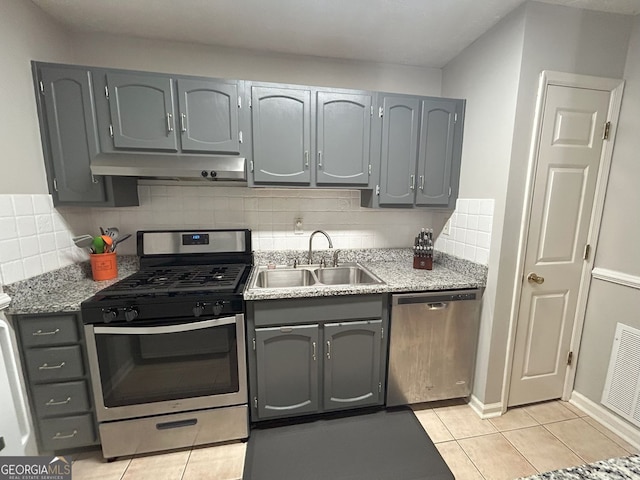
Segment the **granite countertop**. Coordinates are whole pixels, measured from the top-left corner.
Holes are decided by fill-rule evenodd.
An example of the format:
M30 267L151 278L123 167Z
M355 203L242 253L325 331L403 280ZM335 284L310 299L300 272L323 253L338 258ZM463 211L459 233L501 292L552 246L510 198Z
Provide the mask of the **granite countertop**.
M412 254L410 249L364 249L360 250L345 250L340 252L340 262L359 262L382 280L384 284L317 286L298 288L259 288L245 290L244 300L257 300L398 292L475 288L485 286L487 271L486 267L438 252L434 257L433 270L417 270L412 268ZM139 268L138 258L134 256L120 256L118 260L118 279L97 282L92 280L88 262L72 265L29 279L5 286L5 291L12 299L6 314L31 314L57 312L79 311L81 303L108 286L136 272ZM293 258L303 258L304 252L288 251L255 252L255 265L266 265L270 263L285 265Z
M631 480L640 478L640 455L632 455L627 457L623 457L600 461L589 464L565 469L542 473L521 479L519 480L622 480Z

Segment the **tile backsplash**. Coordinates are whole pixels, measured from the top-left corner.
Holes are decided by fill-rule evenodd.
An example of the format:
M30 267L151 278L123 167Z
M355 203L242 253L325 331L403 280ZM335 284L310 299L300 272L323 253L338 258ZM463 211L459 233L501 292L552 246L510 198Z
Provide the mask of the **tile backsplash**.
M442 232L435 243L435 248L455 256L484 265L488 265L493 220L494 204L494 199L458 199L456 209L450 218L448 235Z
M313 230L322 229L328 232L336 248L411 248L415 234L422 227L433 228L436 236L451 215L450 235L440 234L435 246L439 251L487 265L493 214L493 200L459 199L453 216L449 210L400 209L370 209L360 207L360 191L354 190L250 188L244 187L144 184L139 186L140 206L123 208L53 207L50 195L0 195L0 282L8 284L87 259L88 253L72 245L71 237L82 234L97 234L100 227L117 226L123 234L145 229L202 228L250 228L253 232L253 249L258 250L303 250L308 248L309 236ZM118 247L119 254L136 254L135 236ZM326 248L326 240L321 235L314 240L314 248ZM302 234L293 233L296 219L302 219Z

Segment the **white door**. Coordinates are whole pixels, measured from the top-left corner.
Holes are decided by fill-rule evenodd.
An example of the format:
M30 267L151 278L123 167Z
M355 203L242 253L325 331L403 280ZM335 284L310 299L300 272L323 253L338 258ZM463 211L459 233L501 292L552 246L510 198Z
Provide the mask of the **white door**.
M583 257L588 235L603 144L603 130L606 122L610 100L610 91L553 85L549 85L542 117L536 172L534 179L528 240L525 256L524 276L516 332L508 406L561 398L567 369L567 362L579 291L585 261Z

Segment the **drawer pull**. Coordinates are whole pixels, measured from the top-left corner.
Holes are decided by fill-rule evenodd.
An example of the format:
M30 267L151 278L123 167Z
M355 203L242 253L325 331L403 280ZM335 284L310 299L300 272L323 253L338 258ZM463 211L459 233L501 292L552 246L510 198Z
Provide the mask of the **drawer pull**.
M62 401L56 401L53 399L51 399L45 403L46 406L50 406L63 405L67 404L71 401L71 397L67 397L67 399Z
M56 329L52 331L44 332L41 330L37 330L37 331L32 333L32 336L44 336L53 335L57 334L60 330L61 329L57 328Z
M78 432L77 430L74 430L72 433L67 435L63 435L59 432L56 433L55 436L52 437L53 440L59 440L72 438L76 436Z
M63 362L62 362L58 365L50 366L46 363L38 367L39 370L47 370L58 369L62 368L65 364L64 360Z
M156 424L156 430L165 430L184 427L192 426L197 424L198 420L195 418L189 419L171 422L162 423Z

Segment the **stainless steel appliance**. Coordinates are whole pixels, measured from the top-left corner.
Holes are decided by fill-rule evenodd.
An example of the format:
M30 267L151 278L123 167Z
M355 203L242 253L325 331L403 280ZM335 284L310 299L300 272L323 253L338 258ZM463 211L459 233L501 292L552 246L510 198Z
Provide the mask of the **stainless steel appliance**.
M465 397L471 393L479 327L479 308L482 289L392 295L387 406L395 406L446 399Z
M140 231L137 235L140 270L135 274L101 291L81 306L102 448L105 458L239 439L248 437L248 423L244 304L242 293L252 265L250 230L191 230L187 231Z

